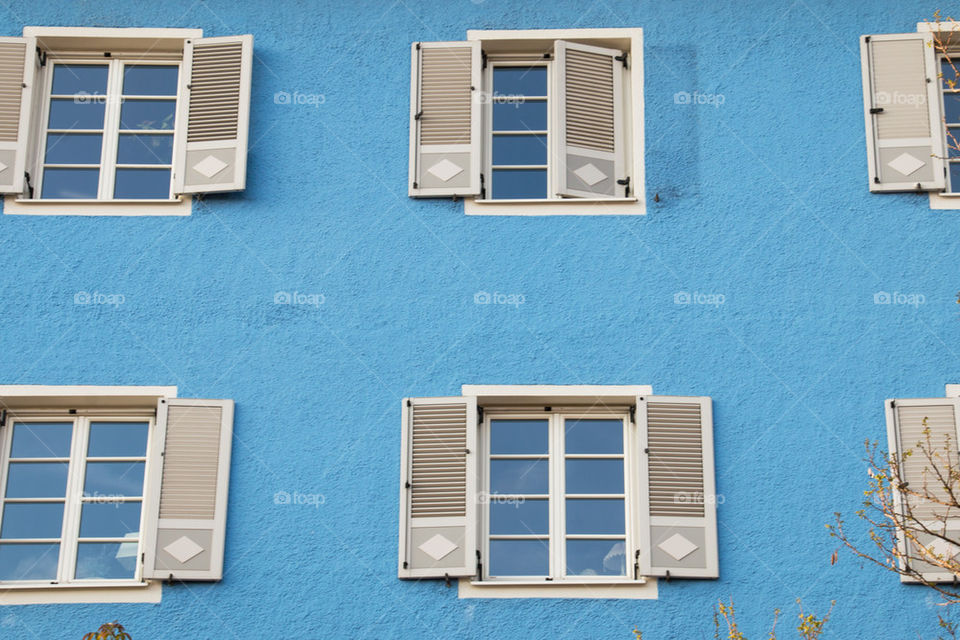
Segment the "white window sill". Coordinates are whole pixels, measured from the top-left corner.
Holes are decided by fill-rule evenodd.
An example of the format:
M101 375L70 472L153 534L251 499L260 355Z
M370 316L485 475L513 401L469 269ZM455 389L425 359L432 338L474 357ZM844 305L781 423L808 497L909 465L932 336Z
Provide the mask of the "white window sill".
M574 198L552 199L524 199L520 200L504 199L477 199L469 198L464 200L465 215L509 215L532 216L563 215L642 215L646 214L644 201L635 197L629 198Z
M929 202L931 210L960 210L960 193L943 193L929 192Z
M50 200L17 198L13 196L5 196L4 201L3 213L7 215L63 215L86 216L189 216L192 210L192 198L188 196L167 200L140 200L136 199L118 200Z
M458 585L458 598L552 598L567 599L571 598L592 599L657 599L658 595L657 579L653 578L642 578L636 581L591 581L577 582L567 581L563 582L529 581L476 581L469 579L460 579Z
M133 581L106 581L82 583L53 584L29 583L0 585L0 605L60 604L109 603L160 603L162 595L162 581L137 582Z

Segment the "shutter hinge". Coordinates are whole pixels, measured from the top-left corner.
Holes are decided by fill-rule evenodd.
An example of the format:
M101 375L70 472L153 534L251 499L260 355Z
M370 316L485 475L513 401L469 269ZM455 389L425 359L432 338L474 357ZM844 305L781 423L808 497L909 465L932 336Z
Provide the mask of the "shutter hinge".
M402 565L404 569L407 569L408 567L408 563L407 561L403 561L403 565Z
M620 55L615 57L614 59L623 63L624 69L629 69L628 62L628 54L625 52Z
M486 69L488 64L488 57L486 52L482 50L481 51L482 65L482 69Z
M7 414L7 410L5 409L1 411L0 412L0 427L4 427L6 426Z
M639 563L640 551L638 548L635 552L634 575L634 580L639 580Z
M484 421L484 411L483 407L478 406L477 410L478 422L478 426L482 425Z
M871 114L877 114L885 112L883 107L874 107L869 110L870 115Z
M630 420L632 424L636 424L636 406L634 405L635 406L631 406L629 410Z
M666 570L665 580L668 582L669 582L671 578L670 571L668 570Z
M891 400L890 403L890 407L893 408L895 407L895 400Z
M420 111L414 115L414 119L418 121L419 120L421 119L423 115L423 111L422 110Z
M406 489L410 489L412 486L410 482L408 481L405 482L405 487Z
M419 50L421 49L421 44L422 43L418 42L416 44L416 49Z
M172 586L173 585L174 577L172 573L170 573L167 580L167 584L168 586Z
M553 58L552 53L548 52L547 52L543 54L543 59L549 60Z
M624 179L617 180L617 184L625 186L625 197L629 197L630 193L630 178L629 176Z
M445 585L449 588L451 585L450 577L448 573L445 573L444 577Z
M406 401L406 405L407 407L411 407L412 405L412 401L408 398Z
M31 176L29 172L25 172L25 178L26 186L28 194L28 198L32 199L34 194L34 188L31 182Z
M47 55L45 51L43 51L40 47L36 47L36 50L39 61L41 67L45 67L47 59Z
M476 567L476 576L477 580L482 579L482 568L481 553L478 548L476 551L477 562Z
M418 184L415 180L412 184L412 186L415 190L416 189L418 188Z
M649 454L649 448L644 448L644 452L645 454Z
M485 177L482 172L480 175L480 198L481 200L485 199L486 192L485 183Z
M880 184L881 181L880 180L879 176L875 176L873 180L875 184Z

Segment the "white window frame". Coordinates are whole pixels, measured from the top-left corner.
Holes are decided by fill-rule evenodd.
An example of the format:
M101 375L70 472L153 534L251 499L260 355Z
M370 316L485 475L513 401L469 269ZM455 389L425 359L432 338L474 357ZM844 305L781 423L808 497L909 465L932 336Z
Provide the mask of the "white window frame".
M53 64L57 62L102 63L106 59L120 63L158 64L174 62L181 65L180 73L182 77L182 49L184 40L203 38L202 29L89 28L85 27L23 27L23 37L34 36L47 55L47 63L39 72L37 86L34 91L32 126L27 164L34 190L33 199L11 194L4 197L3 213L12 215L146 216L188 216L192 210L192 197L188 195L176 196L163 200L105 198L93 200L44 200L40 198L41 186L38 173L42 173L42 166ZM111 106L108 98L101 158L100 195L112 194L119 120L119 104ZM122 73L115 74L111 66L109 82L118 89L122 83ZM111 135L109 125L112 111L118 119ZM113 169L108 177L103 174L108 166ZM178 90L178 106L183 97ZM104 52L111 52L110 58L105 58ZM173 182L171 166L171 195ZM111 145L108 135L114 138Z
M160 398L177 398L177 386L142 386L0 385L0 408L7 410L7 423L0 434L0 487L5 492L9 448L12 442L12 425L18 421L74 421L74 436L71 446L71 468L69 472L67 504L73 487L82 492L82 475L86 461L86 433L79 439L76 433L85 429L84 423L116 420L149 422L151 434L156 427L156 417L147 415L149 411L155 409ZM70 580L56 583L19 581L0 583L0 605L96 603L160 603L162 594L162 582L155 580L142 580L140 573L142 569L139 565L134 580ZM78 539L80 510L78 501L71 510L65 507L58 578L74 567ZM153 438L148 438L142 501L153 488L148 485L152 465L159 463L158 454L152 448ZM141 508L141 528L138 553L142 552L145 535L143 528L145 514ZM63 536L69 526L75 534L72 541ZM78 415L70 415L69 409L78 409ZM76 459L84 464L72 464Z
M488 574L489 542L488 505L482 509L478 523L484 574L480 579L464 578L459 580L458 592L459 598L580 598L657 599L657 578L641 576L634 580L632 550L636 545L640 526L639 497L635 495L639 482L640 465L629 461L637 453L636 424L630 422L629 407L634 405L638 396L654 395L650 385L462 385L462 396L476 396L478 404L485 412L479 440L480 456L480 489L489 496L489 423L491 419L510 417L540 418L557 414L562 416L558 426L551 416L551 429L562 429L562 417L585 417L596 418L613 416L624 419L625 429L624 465L626 564L626 576L574 576L551 580L510 577L490 578ZM557 518L564 518L563 507L565 496L556 492L552 486L558 476L556 466L563 465L565 457L552 454L550 476L551 487L550 500L560 500L558 509L552 509L551 536L557 529ZM563 558L552 559L551 568L562 574ZM557 546L551 543L551 554L561 555ZM551 412L544 411L544 406L551 406ZM551 446L556 437L551 435Z
M80 542L79 530L83 505L91 501L83 489L86 466L89 462L87 452L91 422L135 422L148 424L148 448L143 457L123 457L109 458L109 462L144 462L145 473L151 457L149 447L155 427L155 417L136 412L126 413L120 410L100 415L66 415L62 412L31 411L27 416L18 416L15 410L11 410L7 417L8 428L3 429L0 462L0 496L5 496L9 468L14 425L43 422L72 423L71 456L65 460L69 464L61 532L59 540L60 551L55 582L43 581L0 581L0 589L13 588L36 588L40 586L85 586L89 587L104 586L118 587L129 586L143 586L141 575L142 566L138 561L133 579L79 579L74 577ZM59 499L8 499L0 498L4 506L8 501L29 503L46 502L59 502ZM144 514L141 506L141 514L136 559L142 554ZM121 498L122 502L143 502L148 490L145 476L141 496ZM17 539L16 543L6 544L49 543L49 539ZM99 538L83 540L94 542L128 542L128 540ZM53 461L53 459L37 459L37 461ZM0 528L3 515L0 509Z
M598 46L629 49L628 69L624 74L625 117L623 129L626 173L631 177L630 190L631 196L626 198L559 198L508 200L485 199L470 197L464 198L464 210L467 215L642 215L646 214L644 158L643 45L643 34L640 28L594 29L494 30L467 30L467 41L480 41L485 50L491 49L508 54L513 45L518 58L537 45L546 46L550 41L570 40ZM548 122L548 143L551 152L548 158L548 188L556 192L549 166L557 140L554 131L557 120L555 110L558 102L550 99ZM492 108L483 109L483 165L485 177L490 175L490 137ZM484 72L484 91L492 88L491 60L488 56L488 65ZM551 96L556 96L553 74L548 73Z
M952 193L947 190L942 192L928 191L929 205L932 210L953 210L960 209L960 191ZM944 122L943 92L942 83L938 76L937 81L939 85L937 94L939 98L938 109L939 114L938 125L941 129L940 135L944 140L944 160L947 171L946 182L948 190L950 181L949 168L950 164L949 157L949 150L946 145L946 134ZM918 22L916 28L918 33L928 33L937 31L937 22ZM940 30L960 30L960 23L952 21L942 21L940 25ZM935 53L936 60L938 66L937 71L939 75L941 53Z

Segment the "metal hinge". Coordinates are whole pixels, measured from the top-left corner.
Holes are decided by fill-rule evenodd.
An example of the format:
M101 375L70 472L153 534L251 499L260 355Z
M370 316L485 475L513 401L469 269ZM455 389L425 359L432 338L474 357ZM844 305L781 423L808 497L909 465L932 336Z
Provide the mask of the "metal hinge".
M482 69L486 69L488 64L488 57L486 52L482 50L481 51L482 65Z
M629 69L628 62L628 54L625 52L620 55L615 57L614 59L623 63L624 69Z
M39 47L37 47L36 50L38 56L39 62L41 67L45 67L47 59L47 55L45 51L44 51Z
M639 563L640 551L639 549L635 551L634 575L634 580L639 579Z
M625 186L625 197L629 197L630 193L630 178L629 176L623 179L617 180L617 184Z
M483 407L478 406L477 410L478 422L478 426L482 425L484 421L484 411Z
M485 199L486 192L485 183L485 177L482 172L480 175L480 198L481 200Z
M478 548L476 551L477 562L476 567L476 577L479 581L481 579L483 574L482 569L481 553Z
M874 107L869 110L870 115L871 114L878 114L884 112L884 108L882 107Z
M25 176L26 186L28 194L28 198L33 198L34 192L34 188L31 183L31 176L29 172L25 172Z
M629 410L630 420L632 424L636 424L636 406L631 406Z
M3 409L5 410L0 410L0 427L5 427L6 425L7 414L7 410Z

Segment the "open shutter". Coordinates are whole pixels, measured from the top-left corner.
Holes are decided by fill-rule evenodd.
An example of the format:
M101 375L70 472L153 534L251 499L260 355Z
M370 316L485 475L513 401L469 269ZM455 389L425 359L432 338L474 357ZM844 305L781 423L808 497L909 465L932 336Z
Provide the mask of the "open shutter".
M23 194L32 106L38 66L35 37L0 37L0 193Z
M401 468L399 578L425 578L468 577L476 574L477 454L477 403L475 397L444 397L440 398L409 398L404 401L402 413L403 426Z
M637 400L637 420L641 460L646 459L640 474L640 494L644 500L641 510L640 545L640 571L642 575L696 578L718 578L718 560L711 399L707 397L645 396Z
M944 489L936 490L940 485L931 467L931 463L920 450L919 443L926 442L925 429L929 428L931 444L934 452L942 454L944 462L957 470L960 457L958 453L958 425L960 421L960 398L934 398L930 399L904 399L886 400L886 411L888 439L891 456L896 456L901 462L902 473L909 484L919 488L926 484L931 494L949 502L949 497ZM943 533L953 540L960 540L960 517L949 518L945 524L937 518L944 515L947 507L929 502L909 504L915 518L939 533ZM919 542L936 553L951 557L960 552L960 548L931 536L918 535ZM929 582L954 582L957 576L941 568L916 560L920 563L923 575ZM907 548L908 543L902 535L899 541L900 551L915 557L921 554L916 548ZM915 582L915 580L901 576L902 582ZM903 496L899 496L900 509L904 509ZM944 449L948 437L951 447L949 451ZM911 449L913 454L903 459L903 454Z
M861 53L870 189L874 192L921 190L943 190L945 186L944 144L945 132L941 116L937 62L930 32L862 36Z
M479 41L421 42L412 44L410 140L410 182L409 195L413 197L427 197L479 195L481 191L480 166L480 99L481 50Z
M176 194L210 193L243 190L245 185L253 48L253 35L205 38L185 41L184 60L181 76L181 96L177 116L178 138L175 166L174 190Z
M557 160L558 190L560 196L601 198L608 197L622 197L628 194L629 184L618 184L618 180L627 180L630 176L624 175L623 144L622 83L623 63L615 58L624 56L621 51L557 40L555 47L558 92L557 99Z
M152 453L161 457L151 467L148 494L145 499L144 578L188 580L219 580L222 576L233 421L233 400L162 399L159 403Z

